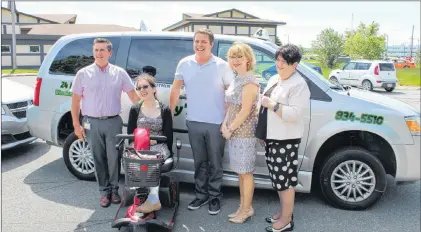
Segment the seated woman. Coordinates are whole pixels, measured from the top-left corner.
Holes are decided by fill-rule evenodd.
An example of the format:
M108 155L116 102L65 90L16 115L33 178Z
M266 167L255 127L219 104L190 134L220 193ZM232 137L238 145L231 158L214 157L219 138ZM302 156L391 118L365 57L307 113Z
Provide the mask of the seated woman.
M130 110L129 115L127 131L128 134L133 134L135 128L146 128L150 130L150 135L159 136L167 136L167 143L158 143L152 139L150 149L153 151L159 151L164 157L164 159L168 158L172 153L173 134L172 130L173 126L172 116L169 107L158 101L156 97L156 85L152 76L147 73L143 73L137 78L136 89L141 99L140 104L133 105ZM159 210L161 206L159 199L159 186L149 188L150 192L146 201L137 208L137 212L148 213Z

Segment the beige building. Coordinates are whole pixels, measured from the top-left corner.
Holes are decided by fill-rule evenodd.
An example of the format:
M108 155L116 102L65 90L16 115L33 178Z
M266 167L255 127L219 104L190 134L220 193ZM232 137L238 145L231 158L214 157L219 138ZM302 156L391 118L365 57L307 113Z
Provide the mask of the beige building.
M76 24L77 14L33 14L33 15L16 10L15 15L16 52L16 66L19 68L39 68L42 62L52 46L61 36L80 33L105 32L136 31L140 29L115 25L89 24ZM4 70L13 67L12 50L12 14L9 8L2 7L2 18L1 65Z
M215 34L237 35L244 36L252 36L259 28L263 28L268 32L272 42L274 42L277 34L277 27L279 26L286 25L286 22L276 21L259 18L255 16L236 9L231 9L223 11L207 14L202 14L184 13L182 16L182 20L163 29L163 31L171 31L194 32L201 28L208 28Z

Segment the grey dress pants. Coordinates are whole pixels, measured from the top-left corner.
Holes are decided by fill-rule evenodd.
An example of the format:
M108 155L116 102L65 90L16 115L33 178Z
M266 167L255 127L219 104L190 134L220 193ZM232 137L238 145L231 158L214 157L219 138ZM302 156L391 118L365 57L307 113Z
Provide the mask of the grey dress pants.
M99 186L99 191L102 196L114 192L118 192L119 187L120 161L119 152L115 149L116 141L116 135L122 133L123 122L121 116L105 119L98 119L84 116L82 122L82 126L86 123L90 123L90 129L85 129L86 138L91 149L94 161L96 178Z

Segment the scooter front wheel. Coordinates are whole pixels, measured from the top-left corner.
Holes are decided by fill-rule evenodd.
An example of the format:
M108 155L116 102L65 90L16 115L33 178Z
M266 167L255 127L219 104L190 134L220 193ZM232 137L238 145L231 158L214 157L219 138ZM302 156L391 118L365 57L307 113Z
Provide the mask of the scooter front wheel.
M129 189L125 187L124 190L123 196L124 194L123 203L123 207L127 207L133 204L133 200L136 192L136 190L129 190Z

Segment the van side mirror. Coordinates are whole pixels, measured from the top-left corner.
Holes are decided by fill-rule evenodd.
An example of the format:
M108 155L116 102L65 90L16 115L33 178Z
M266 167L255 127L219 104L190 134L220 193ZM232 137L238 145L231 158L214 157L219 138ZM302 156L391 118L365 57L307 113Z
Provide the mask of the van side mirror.
M351 90L353 88L349 85L344 85L343 88L347 91Z

